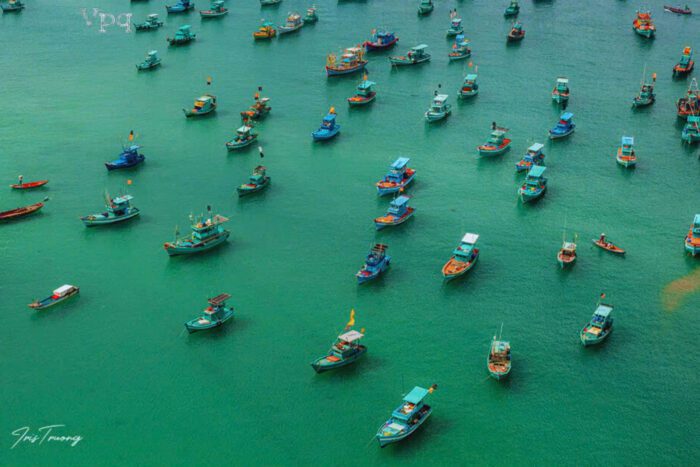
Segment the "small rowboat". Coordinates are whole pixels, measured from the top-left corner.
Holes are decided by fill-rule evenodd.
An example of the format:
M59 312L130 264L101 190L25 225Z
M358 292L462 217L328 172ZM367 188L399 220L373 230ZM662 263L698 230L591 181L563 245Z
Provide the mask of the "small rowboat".
M24 183L16 184L9 185L13 189L30 189L40 187L48 183L48 180L42 180L38 181Z
M593 244L604 250L608 251L614 254L621 255L625 255L625 250L619 247L608 241L601 241L601 239L592 239Z
M669 6L670 5L664 5L664 10L670 12L678 14L688 15L692 15L692 11L686 4L685 8Z
M41 202L31 205L27 206L18 208L11 210L0 212L0 220L10 220L28 215L33 213L43 208L44 204Z

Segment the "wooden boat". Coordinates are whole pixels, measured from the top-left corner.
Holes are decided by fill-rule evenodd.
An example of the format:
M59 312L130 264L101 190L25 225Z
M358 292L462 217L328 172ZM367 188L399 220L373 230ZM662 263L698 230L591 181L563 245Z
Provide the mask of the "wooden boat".
M400 441L414 433L428 418L432 412L432 408L424 402L425 397L433 392L437 389L437 385L433 385L428 389L416 386L403 399L402 404L393 411L390 418L379 428L376 437L379 443L382 448L389 444Z
M555 127L549 130L549 135L550 139L559 139L564 138L568 136L573 133L575 129L575 125L572 120L573 118L573 114L569 112L564 112L561 116L558 122Z
M15 219L29 215L38 211L45 206L40 202L27 206L21 207L6 211L0 213L0 221L14 220Z
M539 165L534 165L529 171L523 184L518 188L518 195L524 203L536 200L543 196L546 192L548 179L544 177L544 174L546 167Z
M385 216L379 217L374 219L374 222L376 230L380 230L386 227L400 225L413 216L415 209L408 206L409 199L411 198L405 195L401 195L390 202L390 205Z
M529 147L526 154L522 158L522 159L515 164L517 172L528 171L534 166L544 166L544 160L545 156L542 151L544 147L544 145L540 143L535 143Z
M684 242L685 250L689 253L694 256L700 254L700 214L696 214L692 223L690 227L687 235Z
M239 197L246 196L261 191L269 186L271 179L270 177L266 175L266 167L262 166L257 166L250 177L248 182L241 185L236 189Z
M568 86L569 82L568 78L564 77L558 77L554 88L552 92L552 98L555 103L562 104L568 102L570 94L570 90Z
M479 86L477 82L478 74L467 74L462 84L458 95L462 98L471 97L477 95L479 91Z
M360 106L365 105L374 101L376 97L376 93L373 89L373 85L377 84L372 81L367 80L365 76L362 82L357 86L357 90L355 94L347 99L350 106Z
M613 319L611 315L613 310L613 306L601 303L599 303L594 313L592 318L583 328L580 333L580 340L584 346L595 345L600 343L609 336L613 329Z
M464 30L462 23L462 19L456 17L451 19L450 27L448 28L446 33L447 37L451 37L463 34Z
M432 0L421 0L418 7L418 14L419 16L423 16L428 15L433 11L434 7Z
M122 151L117 159L109 162L105 162L105 166L109 171L114 170L130 168L145 162L145 156L137 151L142 147L137 145L132 145L122 149Z
M262 40L274 38L277 34L276 30L273 23L268 21L263 21L262 24L257 31L253 32L253 36L255 40Z
M501 340L502 330L502 325L498 340L494 334L487 360L487 366L490 376L498 380L506 378L510 374L512 364L510 342Z
M424 44L419 45L411 48L411 49L406 56L395 56L389 57L391 64L397 66L405 66L414 65L425 62L429 61L431 57L426 51L428 46Z
M615 245L611 242L607 240L606 236L603 232L598 239L592 239L592 243L598 247L606 251L619 255L625 255L625 250Z
M216 0L212 2L209 10L200 10L200 15L203 19L207 18L211 18L220 17L226 15L229 11L224 5L224 0Z
M511 0L509 6L505 9L504 14L505 17L509 17L516 16L519 14L520 8L517 0Z
M328 140L336 136L340 131L340 126L336 122L336 116L334 108L331 108L328 114L324 117L320 128L312 132L312 137L314 141L323 141Z
M241 149L250 145L257 140L258 135L252 131L252 127L247 125L243 125L236 130L236 134L233 139L225 143L226 148L230 151Z
M687 4L683 7L677 7L666 5L663 6L664 10L670 12L683 15L691 15L692 11L688 5Z
M17 189L24 190L36 188L46 185L48 182L48 180L42 180L30 182L23 182L20 177L19 183L9 185L13 189Z
M682 118L686 118L695 115L700 115L700 92L696 78L692 78L685 97L680 98L677 102L677 115Z
M355 311L351 310L350 320L343 333L339 335L329 351L328 354L315 360L311 365L316 372L319 373L339 368L353 363L366 353L367 348L360 343L360 339L364 337L364 332L359 332L353 329Z
M574 264L577 258L576 250L577 246L575 242L576 238L575 236L574 242L569 242L564 239L562 246L557 255L557 260L561 268L563 269Z
M691 47L686 46L683 51L683 54L680 60L673 68L673 76L676 77L684 76L691 72L694 68L694 60L692 59L693 53Z
M480 250L475 247L479 237L479 235L471 233L465 233L459 245L453 250L451 258L443 265L442 270L443 278L448 281L463 275L475 265L478 259Z
M700 141L700 116L689 116L685 125L682 131L681 140L689 144L693 144Z
M19 12L25 8L25 4L20 0L9 0L7 4L0 4L0 8L2 9L3 13Z
M164 250L171 256L204 252L222 244L228 239L230 232L224 229L222 224L230 220L220 215L211 215L211 206L207 206L207 216L201 215L197 218L190 216L192 222L191 227L191 234L182 238L178 238L178 231L176 228L175 239L173 242L168 242L164 243Z
M254 103L249 108L249 109L240 113L242 119L245 123L247 119L254 120L259 120L265 118L269 114L271 110L271 106L267 105L271 98L265 97L261 98L259 93L262 91L262 87L258 87L258 91L254 95Z
M460 35L456 36L455 41L450 52L448 54L448 59L451 61L455 61L465 59L471 56L472 51L469 46L470 42L464 38L464 35Z
M194 2L187 0L178 0L177 4L171 5L166 5L166 10L168 14L183 13L193 10L195 5Z
M511 29L507 35L507 42L518 42L522 40L525 36L525 30L523 30L523 25L518 22L514 22Z
M280 35L281 35L297 31L305 25L301 17L298 13L290 13L287 18L285 24L278 27L278 31Z
M42 300L36 300L28 305L31 308L35 310L40 310L48 308L64 301L79 294L79 287L66 284L53 291L52 295Z
M163 22L159 20L158 14L149 14L146 19L143 23L134 23L135 31L146 31L155 30L163 26Z
M441 120L445 118L451 114L451 104L447 104L448 95L444 94L436 94L433 99L430 107L425 113L425 118L429 123L435 122Z
M82 217L81 220L85 226L90 227L120 222L137 217L140 213L139 209L131 205L132 195L124 195L113 198L110 197L108 193L105 193L106 211L103 213L94 214Z
M632 137L624 136L622 138L620 147L618 147L616 158L617 163L627 168L636 166L637 160L636 154L634 148L634 140Z
M282 0L260 0L260 3L261 7L270 6L275 6L280 4Z
M491 133L489 139L484 144L477 146L478 153L483 156L493 156L502 154L510 149L511 140L505 137L509 129L501 127L496 127Z
M226 301L232 297L228 293L223 293L207 300L209 305L205 308L200 316L185 323L185 326L189 333L211 329L222 325L234 316L234 308L226 305Z
M388 268L390 264L391 258L386 252L388 245L376 243L367 256L365 262L360 270L355 274L359 285L360 284L367 282L376 278Z
M415 176L415 170L407 167L410 159L405 157L398 157L390 166L390 170L384 177L384 178L376 183L377 191L378 195L381 196L388 194L401 192L412 182Z
M651 82L645 81L645 69L642 78L640 91L637 96L633 99L632 108L648 106L655 102L655 95L654 90L656 78L656 73L653 73Z
M192 41L196 39L196 34L191 32L191 25L182 25L176 32L175 36L172 38L166 38L170 45L175 46L188 44Z
M656 29L652 19L651 18L651 12L648 10L640 10L637 11L635 20L633 22L633 30L638 34L643 37L648 38L655 38Z
M364 53L361 47L346 48L338 61L336 55L331 53L327 56L326 69L327 76L334 76L350 74L364 69L368 62L364 57Z
M377 31L375 28L372 32L371 38L363 43L363 45L367 52L374 51L379 51L388 49L394 46L398 42L399 38L393 32L381 30Z
M205 94L200 97L194 101L193 108L189 109L183 109L184 114L187 118L194 117L202 116L210 113L216 110L217 104L216 96L209 94Z
M151 50L146 56L145 60L141 63L136 65L137 70L139 71L153 69L161 64L161 60L158 56L158 52L155 50Z

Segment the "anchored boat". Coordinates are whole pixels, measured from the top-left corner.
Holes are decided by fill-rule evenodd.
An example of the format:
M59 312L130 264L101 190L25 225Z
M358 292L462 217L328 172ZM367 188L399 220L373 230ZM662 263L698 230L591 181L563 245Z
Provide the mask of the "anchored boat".
M390 418L379 429L376 435L379 444L382 448L389 444L403 440L410 435L422 425L432 413L432 408L424 402L425 397L433 392L437 389L437 385L433 385L428 389L416 386L404 398L402 404L393 411Z
M505 17L509 17L516 16L519 14L520 8L517 0L511 0L509 6L505 9L504 14Z
M18 12L25 8L25 4L20 0L9 0L7 4L0 4L0 8L2 8L3 13Z
M632 108L648 106L655 102L655 95L654 90L656 78L656 73L653 72L651 82L645 81L645 70L642 77L641 87L638 95L633 99Z
M564 112L561 116L558 122L555 127L549 130L549 135L550 139L559 139L564 138L568 136L573 133L575 129L575 125L572 120L573 118L573 114L569 112Z
M178 0L177 4L170 6L166 5L166 11L170 14L187 12L194 9L195 3L188 0Z
M526 154L522 158L522 159L515 164L517 172L528 171L534 166L544 166L544 160L545 156L542 151L544 147L544 145L540 143L535 143L529 147Z
M621 140L621 145L622 146L618 147L616 158L617 163L627 168L636 166L637 159L636 154L634 148L634 139L631 137L623 136Z
M683 54L680 60L673 68L673 76L676 77L684 76L691 72L694 68L694 60L692 59L693 53L691 47L686 46L683 51Z
M207 207L208 212L206 216L200 215L197 219L190 215L192 233L186 237L178 238L178 232L176 228L175 239L173 242L165 242L164 247L165 251L171 256L186 254L194 254L209 250L225 242L231 233L224 229L222 224L230 220L220 215L212 215L210 206Z
M135 65L138 71L146 70L154 68L161 64L161 60L156 50L151 50L153 51L148 52L145 59L142 63Z
M110 162L105 162L105 166L109 171L113 170L122 169L133 167L145 161L145 156L137 151L142 147L137 145L133 145L122 149L122 151L117 159Z
M448 95L444 94L436 94L433 99L432 103L430 107L425 113L425 117L428 122L435 122L441 120L445 118L451 114L451 104L447 104Z
M261 98L259 92L262 92L262 87L258 87L258 92L255 93L254 98L254 104L249 107L249 109L240 113L241 117L244 121L244 124L246 119L254 120L258 120L262 119L268 115L271 110L271 106L267 105L271 98L265 97Z
M491 133L489 139L483 144L477 147L478 153L483 156L493 156L502 154L510 149L511 140L505 137L509 129L501 127L495 127Z
M233 139L225 143L226 148L230 151L240 149L246 147L255 142L258 136L255 132L254 134L252 127L247 125L243 125L236 130L236 134Z
M194 117L202 116L210 113L216 110L217 104L216 96L208 94L205 94L200 97L194 101L193 107L190 109L183 109L184 113L187 118Z
M288 16L284 25L278 27L278 31L280 35L281 35L297 31L304 26L301 16L297 13L290 13Z
M569 82L568 78L564 77L558 77L554 88L552 92L552 98L555 103L562 104L568 102L570 94L570 90L568 86Z
M79 294L79 287L67 284L65 284L53 291L52 295L42 300L36 300L32 303L28 305L31 309L39 310L48 308L64 301Z
M39 202L28 206L21 207L6 211L0 213L0 221L14 220L15 219L29 215L38 211L44 207L43 203Z
M433 11L434 7L432 0L421 0L418 7L418 15L421 16L428 15Z
M23 182L23 178L20 174L17 184L12 184L9 186L13 189L17 189L24 190L36 188L46 185L48 182L48 180L42 180L30 182Z
M220 326L233 317L234 313L234 308L226 305L226 301L232 297L228 293L223 293L207 300L209 306L205 308L200 316L185 323L185 326L189 333L206 330Z
M694 256L700 254L700 214L696 214L685 239L685 250L690 253Z
M380 230L386 227L399 225L403 223L411 217L413 216L415 209L408 206L409 199L411 198L405 195L401 195L390 202L390 205L385 216L379 217L374 219L375 226L376 230Z
M363 49L359 47L354 47L345 49L339 61L335 54L328 54L325 68L328 77L333 76L349 74L364 69L368 61L364 57Z
M318 20L318 15L317 15L315 6L313 6L308 8L305 16L303 19L304 24L312 24L317 22Z
M576 250L577 246L575 242L576 240L576 235L573 242L569 242L564 238L562 246L557 255L557 260L561 268L563 269L569 266L573 265L577 258Z
M89 227L115 223L127 220L137 216L141 213L139 209L131 205L132 195L123 195L111 198L108 193L105 193L106 212L80 217L85 226Z
M356 273L356 277L359 284L375 279L389 267L391 259L392 258L385 253L388 247L387 245L377 243L366 257L365 263L360 270Z
M506 378L509 374L511 370L511 350L509 342L501 340L502 330L502 325L498 340L494 334L491 344L489 354L487 358L487 366L490 376L498 380Z
M390 62L394 65L399 66L405 66L414 65L425 62L429 61L431 57L426 51L428 46L424 44L419 45L411 48L411 49L406 56L397 56L389 57Z
M664 10L670 12L683 15L691 15L692 11L688 5L687 4L683 7L677 7L666 5L664 5Z
M525 30L523 30L523 25L519 22L515 21L513 24L507 36L507 42L518 42L522 40L525 36Z
M321 127L312 133L312 137L314 141L321 141L328 140L336 136L340 131L340 125L336 124L336 116L334 108L331 108L328 114L324 117L322 122Z
M261 25L258 30L253 32L253 36L255 40L262 40L274 38L276 36L277 32L272 22L266 21L263 20Z
M689 144L693 144L700 141L700 117L694 115L687 118L687 122L682 130L681 139L685 142Z
M698 84L695 78L692 78L685 97L680 98L677 102L677 115L682 118L686 118L695 115L700 115L700 91L698 88Z
M200 10L200 14L202 18L209 18L220 17L226 15L229 11L224 5L224 0L216 0L211 3L209 10Z
M327 371L339 368L355 362L359 358L367 352L366 347L360 343L360 339L364 337L364 329L361 333L352 329L355 323L355 311L351 309L350 319L345 328L344 333L338 336L327 355L316 359L311 365L318 374Z
M524 182L519 188L518 193L523 202L529 202L538 199L545 194L547 186L547 178L543 177L546 167L539 165L535 165L529 170Z
M636 17L633 23L633 30L638 34L646 38L655 38L656 29L651 16L651 12L648 10L638 10L636 13Z
M384 178L376 183L377 191L378 195L381 196L392 193L402 192L413 180L415 176L415 170L407 167L410 159L405 157L400 157L390 165L390 170L384 177Z
M268 6L275 6L280 4L282 0L260 0L261 7Z
M450 27L446 31L447 37L451 37L463 34L464 30L462 23L462 19L456 17L451 19Z
M347 99L350 106L358 106L365 105L375 100L376 96L376 92L373 90L373 86L377 83L367 80L365 76L362 82L357 86L357 90L355 94Z
M237 189L238 196L241 197L260 191L268 187L271 181L270 177L266 175L266 167L261 165L255 168L247 183L240 185Z
M149 14L146 19L143 23L134 23L134 28L135 26L136 31L144 31L155 30L163 26L163 22L159 20L158 14Z
M625 255L625 250L615 245L607 239L605 234L603 232L598 239L592 239L592 243L598 247L604 250L614 254L621 255Z
M196 34L191 32L191 25L182 25L176 32L174 38L165 38L171 46L185 45L196 39Z
M479 249L475 247L479 237L479 235L471 233L465 233L459 245L452 251L452 256L442 268L442 274L444 279L448 281L463 275L473 267L477 261L479 256Z
M591 319L580 332L580 340L584 346L595 345L600 343L609 336L613 329L613 319L611 315L613 310L613 306L601 303L599 303Z
M398 42L399 38L393 32L382 30L377 31L375 28L372 32L372 35L370 39L364 42L363 46L364 46L367 52L384 50L388 49L392 47Z
M471 50L469 46L470 42L465 39L464 35L456 35L455 42L452 46L452 50L448 53L448 57L450 61L455 61L465 59L471 56Z
M461 98L471 97L477 95L479 91L479 87L477 82L478 74L468 74L465 78L460 89L459 94Z

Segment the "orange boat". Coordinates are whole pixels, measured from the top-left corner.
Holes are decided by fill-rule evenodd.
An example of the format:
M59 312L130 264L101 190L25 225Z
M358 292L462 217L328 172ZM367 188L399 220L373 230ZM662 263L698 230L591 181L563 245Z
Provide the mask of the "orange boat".
M647 10L643 10L641 11L637 11L636 17L633 23L633 30L638 34L644 37L649 38L654 38L656 30L651 17L651 12Z
M40 202L32 205L26 206L3 212L0 212L0 220L10 220L26 216L35 212L43 208L44 204Z
M480 235L470 233L466 233L462 239L459 246L453 251L453 255L443 267L442 272L444 279L448 281L464 274L472 268L478 259L479 253L479 249L474 247Z
M41 181L37 181L24 183L13 184L9 186L13 189L27 189L36 188L44 185L48 183L48 180L39 180Z
M615 245L611 242L607 241L605 234L601 234L598 239L592 239L593 244L594 244L600 248L610 252L614 254L623 255L625 254L625 250Z

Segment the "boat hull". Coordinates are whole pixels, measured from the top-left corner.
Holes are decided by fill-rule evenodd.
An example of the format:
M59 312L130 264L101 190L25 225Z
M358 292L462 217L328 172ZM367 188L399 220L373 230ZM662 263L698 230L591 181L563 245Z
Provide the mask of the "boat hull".
M392 41L385 44L373 43L367 40L363 45L367 51L377 51L386 50L393 47L397 43L399 39L397 36Z
M208 10L200 10L200 15L203 19L208 18L212 18L221 17L227 14L228 14L229 10L225 10L220 12Z
M613 328L612 327L600 333L597 337L593 337L588 334L582 330L580 333L580 340L584 347L588 346L597 345L603 342L612 332Z
M655 97L647 98L643 98L635 97L633 100L632 106L635 108L640 107L645 107L651 105L655 102Z
M6 211L0 213L0 221L7 221L27 216L39 211L39 210L43 208L44 204L40 202L35 204Z
M19 184L15 184L9 185L13 189L18 189L23 190L37 188L46 185L48 182L48 180L43 180L39 181L31 182Z
M378 218L374 220L376 230L381 230L388 227L399 225L403 223L407 220L412 217L415 211L414 208L408 208L408 211L402 216L393 221L389 222L378 221Z
M623 255L626 253L625 250L609 243L605 244L601 243L599 239L592 239L592 243L598 247L604 250L617 255Z
M324 141L332 139L340 133L340 126L336 125L334 129L330 131L316 131L312 133L312 137L314 141Z
M231 232L226 231L223 232L216 238L207 242L200 246L184 247L177 246L171 243L166 243L164 247L169 256L186 255L199 253L210 250L226 242Z
M243 197L263 190L269 186L271 180L268 176L262 184L252 187L247 184L241 186L237 188L237 193L239 197Z
M427 62L430 61L430 57L427 53L426 56L419 59L411 60L404 58L390 57L389 59L393 66L409 66Z
M334 68L327 66L325 67L326 71L328 77L333 76L340 76L354 73L360 71L364 69L368 61L364 61L353 67L344 68L340 69L341 68Z
M161 61L160 58L157 62L136 64L136 67L138 71L143 71L153 69L161 65Z
M551 131L553 130L549 130L549 138L553 140L560 139L570 136L574 131L574 128L570 129L565 132L560 132L562 133L556 132Z
M114 170L125 169L134 167L144 162L145 160L145 156L141 155L134 161L130 162L120 162L119 160L105 163L106 168L110 171Z
M363 345L358 347L358 351L349 357L344 359L337 362L324 363L325 357L322 357L313 362L311 365L316 372L317 373L321 373L343 367L353 363L358 360L361 356L365 354L367 350L365 346Z
M627 158L627 159L623 158L620 156L616 156L616 160L618 164L626 168L631 168L635 167L637 162L636 158L632 159Z
M700 245L695 246L686 236L686 239L684 245L685 251L689 253L693 256L695 256L700 255Z
M489 368L488 367L489 376L497 380L501 380L507 378L511 370L510 365L507 370L502 372L498 372L494 371Z
M132 209L129 213L122 216L115 217L111 218L101 218L90 216L81 217L81 221L83 222L86 227L91 227L122 222L134 218L140 214L140 210L136 208L132 208ZM92 219L89 217L94 217Z
M443 266L442 271L443 279L448 282L459 277L463 276L474 267L479 257L479 253L478 249L475 249L475 253L471 260L467 263L465 263L465 266L454 272L450 272L450 266L458 262L453 257Z
M482 145L477 148L480 155L488 157L489 156L494 156L502 154L509 150L511 142L509 139L508 142L504 144L497 148L493 149Z
M183 13L188 12L194 9L194 3L190 3L187 7L175 6L167 6L166 4L166 10L168 14L172 14Z
M49 297L40 301L27 305L31 308L35 310L42 310L53 306L63 302L79 294L79 287L75 287L72 291L61 297L57 299L53 299L53 297Z
M397 193L406 188L413 180L415 176L415 171L412 175L406 178L399 184L389 187L382 187L377 183L377 192L379 196L383 196L388 194Z
M246 140L242 142L238 142L234 140L224 143L228 151L233 151L247 147L254 143L257 139L257 135L253 135L253 138Z
M372 92L370 96L364 97L366 96L358 96L360 95L353 96L347 99L349 106L361 106L366 105L374 101L376 97L376 92Z
M450 53L449 52L448 57L450 61L457 61L465 59L471 57L471 51L468 52L460 53Z
M216 110L216 106L213 106L213 107L205 111L198 111L196 112L190 109L183 109L184 114L188 118L205 116L210 114Z
M384 261L379 269L375 271L368 275L363 275L361 271L356 274L358 284L362 284L368 282L377 278L383 273L387 270L390 265L391 257L386 256Z
M404 433L399 435L393 436L386 436L382 435L381 430L377 433L376 437L378 441L381 448L383 448L390 444L401 441L409 436L415 432L429 417L432 413L432 407L425 405L427 409L425 413L415 424L410 426L408 430Z
M558 253L557 258L558 263L562 269L564 269L571 266L575 263L576 259L576 257L571 258L571 257L567 258L563 257L560 253L559 255Z
M539 190L532 191L528 190L519 189L519 194L521 198L524 203L534 201L540 198L545 194L546 190L546 186Z
M444 119L451 114L451 109L449 110L444 111L446 112L431 112L429 111L425 113L425 119L430 123L439 121Z
M221 326L226 322L231 319L234 315L233 309L229 308L225 308L224 315L220 320L212 321L206 324L200 324L198 317L185 323L186 328L190 334L196 332L202 331L215 328Z

